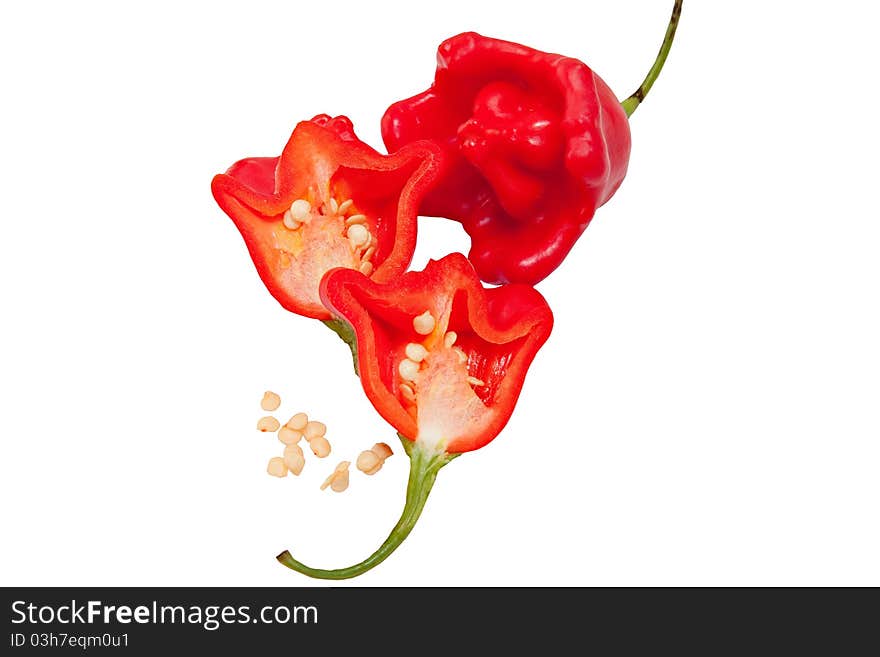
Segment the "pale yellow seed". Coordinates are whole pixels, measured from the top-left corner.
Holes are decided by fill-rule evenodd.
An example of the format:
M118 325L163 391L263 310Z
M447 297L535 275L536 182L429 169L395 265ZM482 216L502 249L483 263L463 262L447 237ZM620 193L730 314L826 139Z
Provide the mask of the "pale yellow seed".
M416 403L415 391L410 385L406 384L401 384L399 388L402 395L406 400L412 403Z
M324 458L330 454L331 448L329 441L323 436L319 436L309 441L309 445L314 455L320 458Z
M406 380L413 381L417 376L419 369L419 364L405 357L399 364L398 370L401 377Z
M334 215L338 214L339 207L338 203L335 198L331 197L329 201L329 205L330 213Z
M372 273L374 268L372 263L368 260L362 262L359 267L359 271L366 276L370 276Z
M283 454L283 459L285 464L289 469L292 474L296 476L300 475L304 466L305 460L302 450L297 444L292 444L285 447Z
M444 347L450 348L454 345L458 338L457 333L453 331L448 331L444 337Z
M277 477L284 478L288 473L288 468L283 458L279 457L273 457L268 461L267 470L268 474Z
M458 357L459 361L462 363L466 363L468 359L467 355L461 348L457 347L452 347Z
M362 261L367 261L371 260L376 251L375 246L370 246L364 253L361 257Z
M301 227L301 223L293 218L290 209L285 211L283 218L283 225L287 228L291 230L295 230Z
M292 429L287 426L283 426L278 432L278 440L287 445L296 444L301 440L303 436L302 432Z
M308 417L306 413L297 413L290 418L286 424L286 426L294 430L300 431L304 430L308 422Z
M369 232L365 226L361 224L353 224L347 230L347 236L352 246L356 248L367 243L369 240Z
M356 214L347 218L345 222L347 226L351 226L366 223L367 219L366 215L362 214Z
M361 452L357 459L356 464L357 469L368 475L375 474L382 466L382 459L371 450L366 450Z
M290 210L291 218L297 221L302 222L309 218L311 211L311 204L306 199L297 199L292 204Z
M350 462L344 461L338 464L333 472L324 482L321 486L321 490L325 490L328 486L335 492L342 492L348 488L349 482L349 470Z
M348 488L349 484L349 473L347 469L343 472L342 472L336 476L331 484L331 490L338 493L343 492Z
M429 335L434 329L436 324L436 320L427 309L426 311L413 319L413 327L416 332L421 335Z
M348 199L339 204L338 210L338 214L343 215L352 207L353 203L353 199Z
M325 435L327 428L324 423L316 421L309 421L304 428L303 432L307 441L310 441L317 437Z
M374 474L380 470L385 460L393 454L391 448L385 443L377 443L372 448L361 453L357 460L357 468L368 475Z
M485 386L485 383L481 380L477 378L472 376L468 376L467 378L467 382L471 385L476 387Z
M261 406L263 410L269 411L273 411L277 410L281 403L281 397L272 391L266 391L261 401Z
M424 360L428 354L428 350L423 345L416 343L408 343L405 348L405 353L408 359L418 363Z
M278 430L280 426L279 421L275 418L271 416L267 416L260 418L257 424L257 430L264 432L274 432Z

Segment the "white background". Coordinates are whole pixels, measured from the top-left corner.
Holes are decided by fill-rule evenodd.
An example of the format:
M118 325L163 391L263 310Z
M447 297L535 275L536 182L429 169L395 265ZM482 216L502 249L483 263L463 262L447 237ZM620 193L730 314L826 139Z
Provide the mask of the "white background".
M638 85L658 49L672 1L446 2L427 4L400 2L16 3L6 6L0 29L0 148L2 305L0 583L7 585L315 585L273 560L285 548L315 566L338 567L359 560L380 544L401 508L408 464L391 431L364 398L343 345L324 326L285 312L264 290L235 228L210 197L210 178L243 156L278 154L296 122L320 112L349 115L364 140L380 148L379 119L388 103L424 89L433 77L435 47L446 37L468 29L583 58L624 98ZM688 2L665 72L632 120L633 148L629 176L562 266L539 287L556 313L555 331L532 367L513 419L498 440L443 469L420 523L399 552L353 585L880 585L880 412L878 153L876 8L863 2ZM281 419L301 409L326 422L334 451L327 461L309 460L302 478L273 479L264 464L282 448L272 435L255 432L261 394L268 387L282 394ZM375 478L353 472L350 490L340 496L317 488L332 466L381 439L398 451ZM457 223L422 218L414 268L469 243Z

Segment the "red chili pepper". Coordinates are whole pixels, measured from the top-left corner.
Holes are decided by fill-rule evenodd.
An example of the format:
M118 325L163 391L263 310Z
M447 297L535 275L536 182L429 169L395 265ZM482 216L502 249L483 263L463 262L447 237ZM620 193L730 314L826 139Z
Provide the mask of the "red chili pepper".
M495 283L516 282L534 284L546 277L559 265L590 222L596 209L612 196L625 177L630 150L629 116L653 84L669 50L682 2L677 0L663 49L648 77L636 93L622 105L605 83L582 61L467 32L451 38L440 44L434 84L426 91L390 106L382 120L382 136L390 152L416 140L429 139L441 145L447 158L441 179L423 203L421 213L458 220L473 239L469 256L483 280Z
M289 311L326 321L331 316L319 299L319 282L326 271L338 267L356 268L377 281L388 281L404 272L411 260L416 240L418 207L439 166L439 149L430 143L412 144L391 156L382 155L355 137L351 121L342 115L334 118L324 115L299 123L279 158L250 158L237 162L224 174L216 175L211 184L214 197L240 230L259 274L271 294Z
M417 521L439 469L460 453L478 449L497 436L511 416L530 363L551 332L553 316L544 298L530 286L516 284L484 290L474 269L463 255L455 253L428 264L423 272L409 272L387 284L377 284L355 271L338 269L326 274L321 285L321 298L334 314L350 325L357 339L357 355L362 386L373 405L398 431L412 462L406 504L400 521L381 548L364 562L339 570L314 569L302 564L286 552L277 557L284 565L314 577L339 579L356 576L382 562L405 538Z

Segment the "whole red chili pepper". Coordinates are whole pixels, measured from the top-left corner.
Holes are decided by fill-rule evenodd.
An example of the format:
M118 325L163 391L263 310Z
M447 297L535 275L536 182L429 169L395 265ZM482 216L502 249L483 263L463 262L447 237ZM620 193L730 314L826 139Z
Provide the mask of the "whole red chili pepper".
M439 148L427 142L413 144L390 156L381 155L356 137L349 118L321 115L297 125L280 157L250 158L234 163L226 173L215 176L211 184L214 197L240 230L260 277L272 295L289 311L327 321L331 316L319 299L319 283L325 272L338 266L356 269L380 282L390 280L404 271L411 261L416 241L418 205L439 168Z
M530 363L551 332L553 316L543 296L530 286L514 285L484 290L474 269L463 255L454 253L438 261L430 261L423 272L409 272L384 285L373 282L356 271L340 269L329 272L321 283L321 298L337 317L351 326L357 342L357 356L362 386L377 411L398 430L411 462L405 509L385 543L371 556L357 565L337 570L314 569L299 562L286 551L277 557L282 564L307 575L328 579L352 578L379 564L401 544L416 523L440 469L460 453L478 449L497 436L511 416Z
M431 139L443 148L446 159L440 180L423 202L421 213L458 220L473 239L469 257L484 281L496 283L516 282L537 284L558 266L590 222L596 209L612 196L625 177L630 151L629 117L645 96L662 68L677 27L682 1L677 0L660 54L640 89L621 104L603 81L582 61L467 32L440 44L435 81L428 90L390 106L382 120L382 136L391 153L416 140Z

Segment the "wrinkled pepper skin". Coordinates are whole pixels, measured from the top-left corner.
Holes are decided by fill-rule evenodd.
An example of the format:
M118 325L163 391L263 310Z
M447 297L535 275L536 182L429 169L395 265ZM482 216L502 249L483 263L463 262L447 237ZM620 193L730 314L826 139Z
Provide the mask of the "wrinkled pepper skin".
M360 268L377 281L390 281L405 271L411 260L416 242L418 207L439 169L440 152L437 146L427 142L412 144L390 156L382 155L358 139L348 118L321 115L297 125L280 157L260 157L244 159L232 165L226 173L215 176L211 186L216 201L240 231L262 282L285 309L309 317L328 321L331 316L319 299L319 284L325 272L336 267ZM356 246L348 236L353 216L366 230L367 241ZM301 221L295 221L290 214L296 201L306 202L309 209ZM338 206L350 199L343 212Z
M463 33L440 44L434 84L426 91L391 105L382 118L382 136L390 153L416 140L433 140L443 149L445 158L440 180L424 201L420 213L458 220L473 240L469 257L483 280L492 283L538 283L562 262L593 217L595 210L611 197L625 177L631 145L628 118L614 94L602 80L581 61L472 33Z
M350 324L356 336L360 377L364 391L378 412L401 433L425 452L454 454L478 449L494 439L509 420L533 357L549 336L554 322L551 311L542 295L530 286L515 284L485 290L469 260L455 252L437 261L430 261L422 272L410 272L382 285L352 270L336 269L326 274L321 285L321 298L334 314ZM404 378L401 366L415 344L422 357L417 363L418 373ZM414 319L427 313L433 318L433 327L428 333L416 331Z

